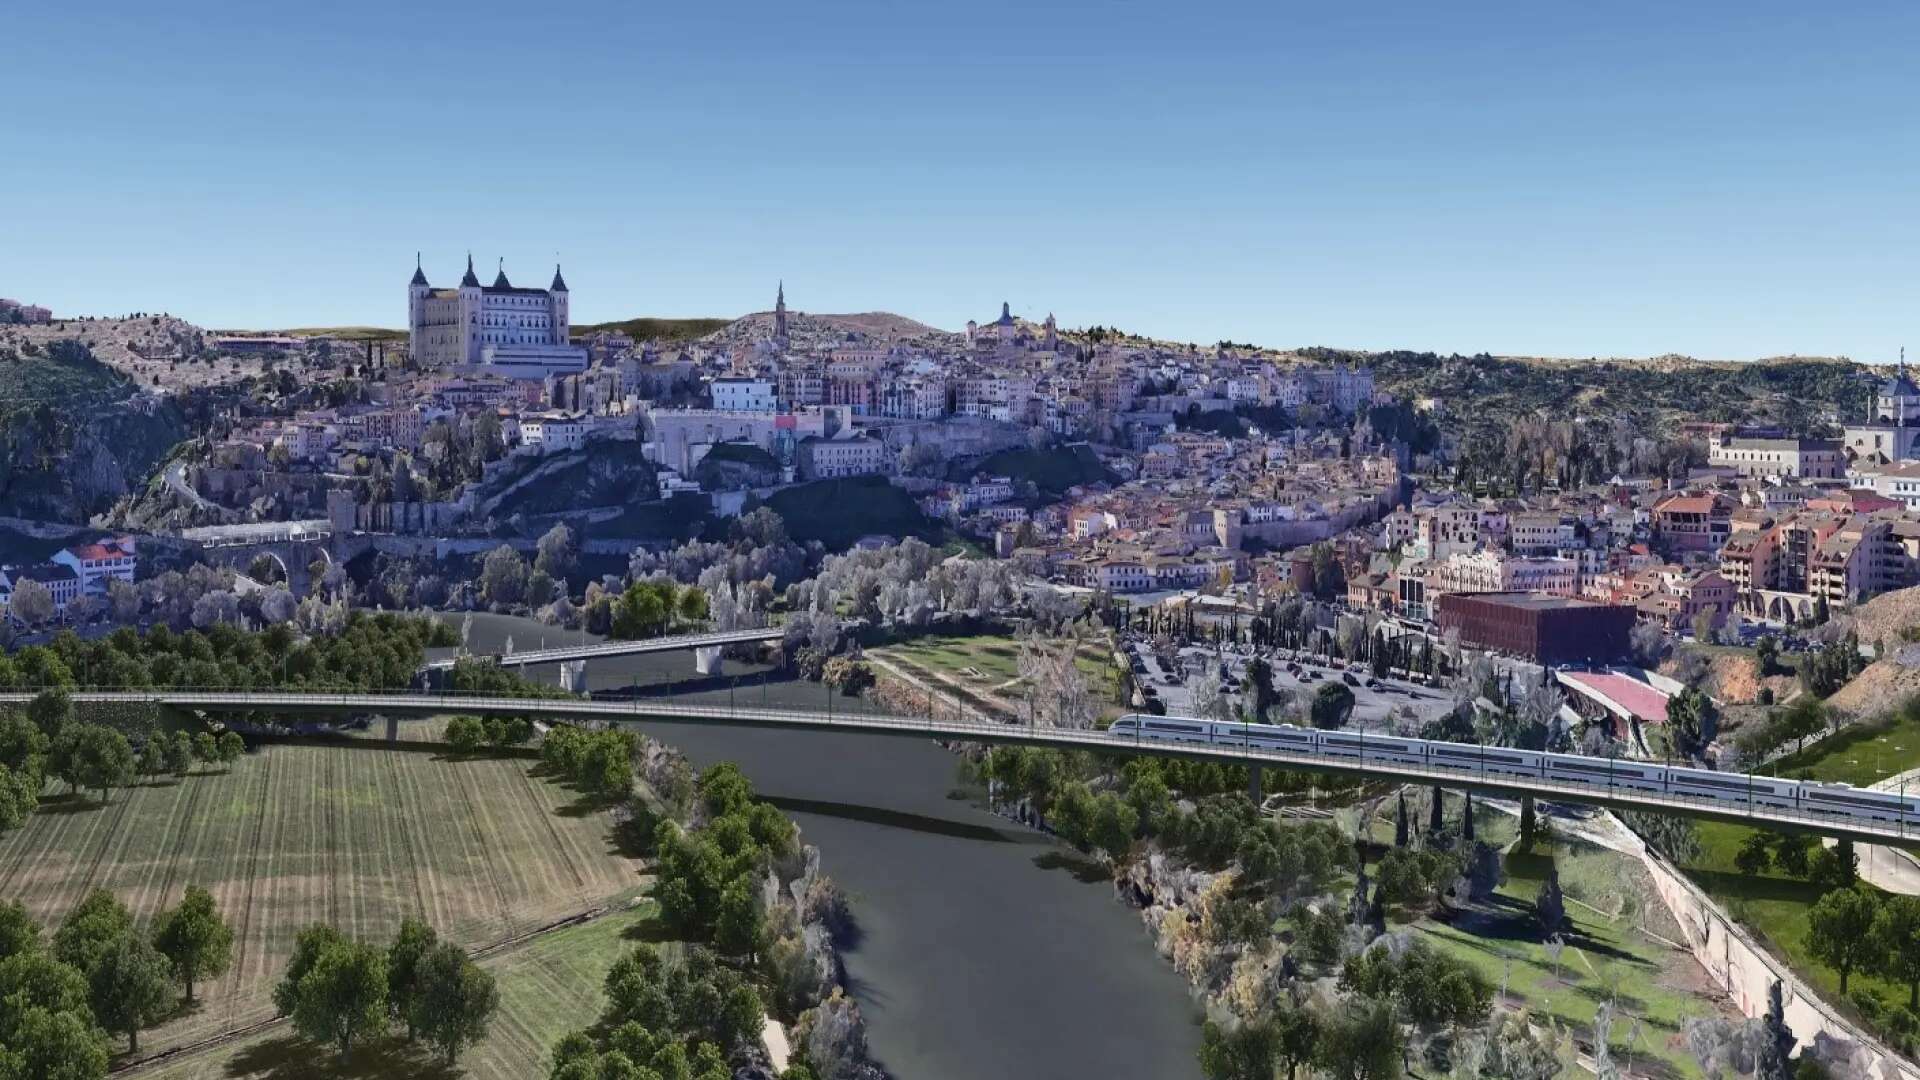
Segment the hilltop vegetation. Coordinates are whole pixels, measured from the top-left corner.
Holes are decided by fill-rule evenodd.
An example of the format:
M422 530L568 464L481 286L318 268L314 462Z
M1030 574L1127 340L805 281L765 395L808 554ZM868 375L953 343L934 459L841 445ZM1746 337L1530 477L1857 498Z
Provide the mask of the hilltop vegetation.
M292 328L269 332L290 337L332 337L344 341L356 341L392 342L405 341L408 337L407 330L367 326L340 326L336 327L312 327Z
M1303 353L1316 359L1371 363L1379 386L1405 399L1434 397L1450 408L1471 402L1476 422L1498 424L1520 414L1629 419L1649 435L1664 432L1680 420L1772 423L1801 434L1818 434L1829 416L1860 418L1867 409L1874 378L1864 366L1845 361L1788 358L1744 363L1705 363L1677 358L1660 361L1537 361L1479 355L1468 357L1405 351L1365 354L1311 348Z
M629 319L590 324L573 324L570 331L575 337L601 332L615 332L624 333L636 341L690 342L726 328L731 321L723 318L670 318L638 317Z

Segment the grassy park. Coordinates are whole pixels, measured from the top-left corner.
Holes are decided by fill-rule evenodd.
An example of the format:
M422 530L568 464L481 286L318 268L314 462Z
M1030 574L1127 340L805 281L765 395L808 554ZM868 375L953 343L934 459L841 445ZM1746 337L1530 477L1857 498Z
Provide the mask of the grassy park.
M997 711L983 698L1014 702L1022 700L1027 690L1018 670L1020 643L1006 635L931 635L873 650L874 654L924 681L935 682L973 704L989 711ZM1104 644L1097 640L1082 641L1075 654L1075 664L1095 694L1100 695L1109 714L1121 712L1113 662Z
M1686 1019L1713 1013L1712 992L1691 956L1660 941L1679 937L1664 908L1637 884L1637 870L1622 856L1575 840L1528 852L1510 851L1506 861L1508 879L1492 902L1448 922L1423 919L1415 928L1428 943L1474 966L1494 988L1504 987L1508 1001L1529 1008L1538 1023L1549 1021L1583 1041L1592 1039L1595 1015L1603 1002L1613 1002L1615 1018L1609 1038L1616 1062L1632 1062L1636 1075L1698 1077L1702 1072L1687 1050L1681 1034ZM1557 959L1540 938L1532 907L1544 883L1550 860L1558 866L1573 928Z
M0 895L21 900L42 925L52 927L92 887L111 889L142 924L159 908L176 903L189 884L207 887L234 932L233 961L227 974L203 988L198 1008L149 1032L141 1045L149 1054L272 1017L271 993L300 927L322 920L361 940L386 940L406 915L422 915L448 940L473 948L514 938L588 909L639 894L639 864L610 849L606 817L578 807L573 793L532 775L533 757L445 761L432 746L416 743L399 752L371 742L367 745L273 745L245 755L227 772L203 765L200 772L116 791L110 803L56 794L19 829L0 837Z

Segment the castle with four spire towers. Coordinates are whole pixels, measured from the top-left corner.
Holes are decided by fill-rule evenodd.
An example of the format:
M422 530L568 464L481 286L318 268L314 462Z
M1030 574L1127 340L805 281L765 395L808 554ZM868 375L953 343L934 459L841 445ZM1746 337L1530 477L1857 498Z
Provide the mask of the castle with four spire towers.
M456 368L517 378L538 379L585 370L589 358L585 349L570 342L569 291L557 262L549 288L514 287L505 273L503 260L491 285L481 285L469 252L465 274L456 288L435 288L429 283L417 255L416 269L408 288L409 324L409 355L414 365L425 368Z

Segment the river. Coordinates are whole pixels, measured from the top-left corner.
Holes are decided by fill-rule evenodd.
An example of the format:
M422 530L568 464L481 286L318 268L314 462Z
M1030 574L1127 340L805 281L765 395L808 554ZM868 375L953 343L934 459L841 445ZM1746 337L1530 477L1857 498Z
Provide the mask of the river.
M1199 1018L1180 977L1154 953L1137 915L1117 902L1104 875L1074 873L1079 861L1060 845L952 795L956 758L932 742L913 739L656 722L643 729L687 753L698 768L722 760L737 761L761 793L791 815L851 897L859 934L845 955L850 988L867 1017L872 1055L899 1080L1055 1080L1064 1076L1154 1080L1195 1076ZM822 688L729 662L727 679L709 680L694 674L691 653L590 661L589 682L594 689L628 686L778 703L824 701ZM510 634L521 651L581 638L519 618L476 614L469 645L476 650L496 649ZM550 667L528 669L529 676L551 682L557 674Z

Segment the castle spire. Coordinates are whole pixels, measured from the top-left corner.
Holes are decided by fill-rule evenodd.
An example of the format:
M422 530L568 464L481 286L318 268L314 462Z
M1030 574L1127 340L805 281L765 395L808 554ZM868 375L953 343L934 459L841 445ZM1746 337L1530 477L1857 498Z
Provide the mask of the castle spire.
M500 257L498 264L497 275L492 287L496 289L508 289L512 287L504 273L504 258Z
M427 287L429 284L424 274L421 259L421 254L418 250L416 253L416 270L410 282L410 286L423 287Z
M568 291L567 287L561 272L560 262L556 262L555 273L550 287L550 291L557 292L564 292Z
M466 270L461 282L461 287L466 288L470 287L475 288L479 287L479 282L474 270L471 250L467 254Z

